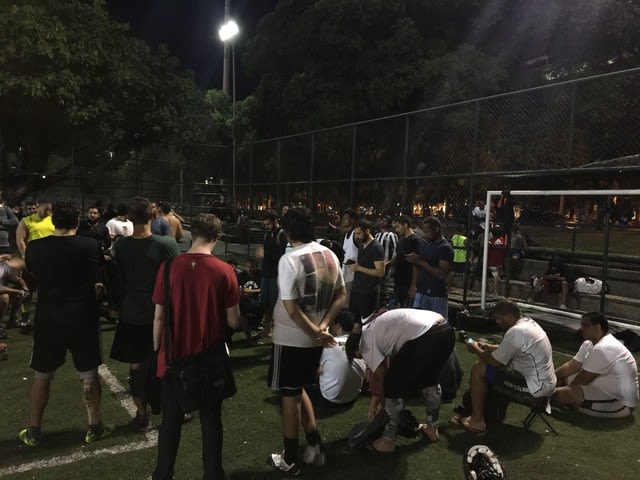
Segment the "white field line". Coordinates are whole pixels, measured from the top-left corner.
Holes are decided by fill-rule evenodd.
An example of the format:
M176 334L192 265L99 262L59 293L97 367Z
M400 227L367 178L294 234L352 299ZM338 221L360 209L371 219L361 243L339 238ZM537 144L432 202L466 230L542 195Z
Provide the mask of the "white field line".
M151 430L146 433L146 440L132 443L89 451L79 451L66 456L60 456L37 460L32 462L21 464L0 469L0 477L4 477L33 470L62 466L91 458L122 454L128 452L137 451L153 447L157 444L157 430ZM132 399L118 379L111 372L106 365L99 366L99 373L105 383L111 392L119 398L120 403L133 419L137 409Z

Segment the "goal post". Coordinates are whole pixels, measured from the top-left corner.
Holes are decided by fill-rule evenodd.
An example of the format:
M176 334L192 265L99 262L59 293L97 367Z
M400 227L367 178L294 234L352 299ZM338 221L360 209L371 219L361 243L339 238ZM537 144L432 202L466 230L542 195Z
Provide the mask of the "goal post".
M605 232L602 252L603 268L605 278L608 264L608 254L609 228L611 221L609 208L603 207L612 205L612 201L625 202L626 214L629 222L640 220L640 189L613 189L593 190L513 190L509 192L514 205L518 210L515 221L524 227L524 222L518 222L518 217L522 218L524 212L532 205L541 202L534 197L557 197L557 225L551 220L549 225L541 223L540 228L544 231L550 232L554 227L560 227L564 230L573 228L573 238L575 247L575 230L589 224L593 228L597 229L600 224ZM488 190L486 196L482 258L481 307L485 311L487 298L489 244L491 227L491 216L495 211L495 206L503 190ZM584 197L584 204L591 204L591 211L576 213L575 202L567 202L573 205L568 208L566 198ZM505 232L510 240L512 232ZM603 212L598 212L598 208L605 208ZM506 245L507 253L510 245ZM524 205L529 201L528 208Z

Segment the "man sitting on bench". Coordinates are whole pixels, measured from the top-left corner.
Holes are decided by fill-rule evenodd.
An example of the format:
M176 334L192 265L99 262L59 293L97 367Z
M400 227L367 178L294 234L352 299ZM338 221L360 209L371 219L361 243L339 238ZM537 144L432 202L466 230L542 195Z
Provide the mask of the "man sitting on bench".
M551 405L572 407L587 415L608 418L618 418L631 415L639 400L638 375L635 359L626 347L610 333L607 319L601 313L591 312L583 315L581 322L581 331L584 341L576 355L556 370L558 381Z
M498 389L509 398L515 401L547 397L553 395L556 379L552 358L552 350L550 342L544 330L531 318L521 316L520 310L514 302L507 300L501 300L496 305L494 311L496 323L505 333L502 341L498 346L474 342L467 343L468 350L480 358L472 367L470 377L470 388L472 413L470 417L455 416L452 421L471 433L482 433L486 430L485 413L485 402L489 384Z

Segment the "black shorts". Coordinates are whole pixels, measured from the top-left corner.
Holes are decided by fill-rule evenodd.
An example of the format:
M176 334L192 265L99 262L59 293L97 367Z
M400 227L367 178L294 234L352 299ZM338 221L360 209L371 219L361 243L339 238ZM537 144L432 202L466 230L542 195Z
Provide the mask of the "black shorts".
M438 385L440 373L445 365L454 347L455 339L454 331L448 323L444 322L433 327L421 336L404 344L393 358L384 379L384 390L386 398L408 398L424 387Z
M127 363L143 363L153 352L153 324L145 325L131 325L120 321L117 326L110 354L110 357L116 360Z
M354 315L356 322L360 323L362 319L366 318L372 314L378 307L377 302L378 298L377 289L372 291L362 291L352 290L350 295L349 308L350 312Z
M61 324L50 322L46 319L36 318L33 336L33 349L30 367L36 371L43 373L53 372L65 363L66 354L67 350L71 352L74 365L77 371L84 372L97 368L102 362L100 329L97 321L79 322L72 322Z
M268 386L274 390L279 390L282 395L287 396L294 396L300 394L304 385L311 384L316 380L323 346L306 348L279 345L273 344L271 358L268 373Z

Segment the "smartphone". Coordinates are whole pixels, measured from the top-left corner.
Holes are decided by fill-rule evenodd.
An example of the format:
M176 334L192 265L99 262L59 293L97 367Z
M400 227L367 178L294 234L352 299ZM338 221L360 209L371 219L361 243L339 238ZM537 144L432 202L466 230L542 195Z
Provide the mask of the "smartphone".
M470 344L474 342L474 339L471 337L467 337L466 342L468 344Z

